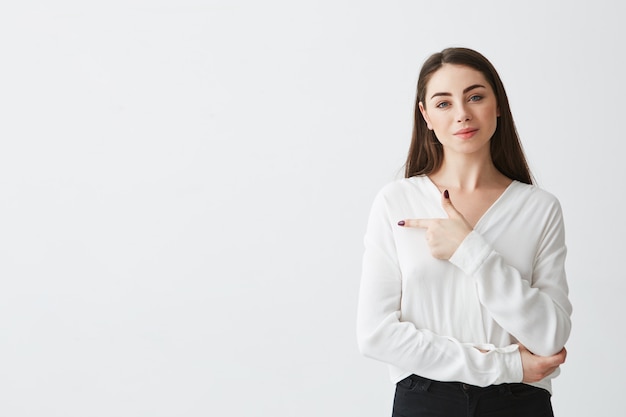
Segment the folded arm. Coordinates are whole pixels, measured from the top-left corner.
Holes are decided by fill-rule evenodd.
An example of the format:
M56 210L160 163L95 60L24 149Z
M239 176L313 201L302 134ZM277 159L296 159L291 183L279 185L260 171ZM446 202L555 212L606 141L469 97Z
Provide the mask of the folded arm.
M497 323L534 354L544 356L554 355L562 350L570 334L572 306L568 298L568 289L564 267L566 251L561 210L555 202L546 214L547 222L538 246L530 279L524 279L519 271L505 261L480 234L474 231L469 234L449 260L475 280L480 301Z
M402 289L402 277L398 262L392 228L399 227L389 218L385 198L379 195L375 201L371 213L365 240L365 248L357 320L357 337L360 350L366 356L428 378L444 381L460 381L474 385L483 386L508 382L521 382L523 378L523 371L520 353L516 344L500 348L490 347L487 352L480 352L479 347L450 338L438 335L427 329L417 328L412 322L402 321L401 305Z

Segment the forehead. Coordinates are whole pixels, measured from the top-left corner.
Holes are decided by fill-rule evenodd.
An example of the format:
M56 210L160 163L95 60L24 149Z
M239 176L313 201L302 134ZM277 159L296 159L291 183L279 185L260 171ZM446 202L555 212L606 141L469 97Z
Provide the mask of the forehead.
M426 86L426 95L429 99L433 93L443 92L455 94L462 93L464 89L470 86L478 84L483 85L487 88L491 89L490 85L482 73L479 71L467 66L452 64L443 64L439 69L432 74Z

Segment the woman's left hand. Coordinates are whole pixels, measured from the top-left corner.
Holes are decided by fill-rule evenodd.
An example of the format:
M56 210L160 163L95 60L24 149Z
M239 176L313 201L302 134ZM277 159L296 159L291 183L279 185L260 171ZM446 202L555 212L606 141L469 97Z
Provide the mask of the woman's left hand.
M409 219L398 222L398 225L406 227L413 227L426 229L426 239L433 257L443 260L447 260L451 257L462 242L473 229L461 213L456 210L452 203L446 189L442 196L442 205L449 218L423 219Z

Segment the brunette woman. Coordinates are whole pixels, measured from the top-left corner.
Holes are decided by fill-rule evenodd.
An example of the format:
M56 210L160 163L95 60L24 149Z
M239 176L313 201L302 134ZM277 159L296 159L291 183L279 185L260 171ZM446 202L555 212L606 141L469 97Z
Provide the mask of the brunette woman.
M467 48L448 48L427 58L418 79L413 136L406 163L405 178L386 185L375 198L367 227L358 313L358 343L363 355L388 363L392 382L397 383L392 416L552 416L551 380L557 376L566 356L565 345L570 333L572 311L564 267L566 252L562 212L557 198L534 185L515 127L503 83L491 63L482 54Z

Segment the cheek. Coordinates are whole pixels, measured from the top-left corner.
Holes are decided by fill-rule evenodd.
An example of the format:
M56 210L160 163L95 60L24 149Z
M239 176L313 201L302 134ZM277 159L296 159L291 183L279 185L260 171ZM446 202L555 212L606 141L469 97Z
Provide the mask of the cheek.
M441 126L445 124L445 118L443 117L439 114L431 114L429 118L430 122L429 121L430 128L432 128L436 129Z
M480 116L483 121L487 122L491 122L495 124L497 123L497 120L499 116L499 110L495 107L491 108L487 108L482 111Z

